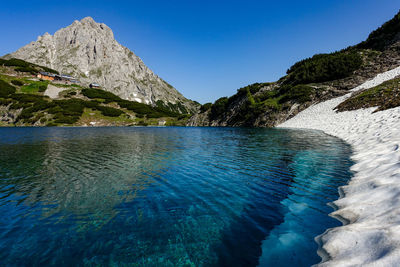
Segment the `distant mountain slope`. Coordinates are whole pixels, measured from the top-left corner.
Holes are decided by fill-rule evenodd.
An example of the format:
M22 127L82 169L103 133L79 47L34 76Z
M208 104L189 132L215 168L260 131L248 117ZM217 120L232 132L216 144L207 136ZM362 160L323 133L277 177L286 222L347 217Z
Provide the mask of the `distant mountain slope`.
M209 103L202 106L197 114L190 119L188 125L195 126L243 126L272 127L289 119L313 104L345 94L351 89L379 74L400 66L400 11L392 19L370 34L366 41L354 46L329 54L318 54L298 62L289 68L286 75L276 82L270 83L257 83L239 89L235 95L218 99L214 104Z
M140 58L127 48L118 43L114 38L112 30L106 25L102 23L96 23L90 16L78 21L74 21L70 26L60 29L53 36L47 33L39 37L36 42L31 43L4 57L8 58L18 58L54 69L60 72L74 76L87 85L92 82L100 84L103 88L125 99L153 105L165 106L177 112L184 113L195 110L196 104L182 96L177 90L155 74L144 64Z
M67 80L62 80L60 75L51 76L50 72L57 74L55 70L19 59L0 59L0 126L108 126L161 125L172 125L181 126L186 124L189 114L181 114L164 107L148 105L134 101L125 100L110 92L95 88L88 88ZM43 71L47 72L45 76L40 75ZM49 80L50 76L55 79Z

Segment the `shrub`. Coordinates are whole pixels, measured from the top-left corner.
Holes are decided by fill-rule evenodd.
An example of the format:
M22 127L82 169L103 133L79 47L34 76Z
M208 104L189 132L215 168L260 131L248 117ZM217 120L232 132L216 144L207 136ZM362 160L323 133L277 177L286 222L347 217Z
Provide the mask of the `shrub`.
M25 84L19 80L11 80L11 82L13 85L20 86L21 86Z
M99 102L95 101L84 101L83 103L85 107L94 109L98 109L97 108L99 104Z
M29 72L33 74L35 74L40 71L39 70L38 68L40 68L44 71L52 73L59 74L59 72L50 68L47 67L34 64L20 59L13 58L8 60L1 59L0 64L1 64L5 66L11 66L16 67L15 69L16 71L25 72Z
M294 86L282 86L279 91L282 96L279 101L279 103L284 103L289 101L293 101L301 104L312 100L312 96L314 95L315 89L309 86L305 85L298 85Z
M0 105L5 106L10 105L8 104L12 103L12 101L13 100L9 99L0 98Z
M227 97L223 97L221 98L220 98L212 105L210 115L210 119L213 120L217 118L223 114L227 109L228 99Z
M212 103L207 103L203 105L200 107L200 112L202 113L208 110L212 107Z
M16 88L13 86L2 80L0 80L0 97L6 97L10 95L15 93L16 92Z
M337 52L329 54L318 54L310 58L295 63L287 72L288 75L285 83L294 85L301 84L324 82L344 78L349 76L362 65L362 59L358 51L351 48L350 50Z
M32 65L31 63L25 61L20 59L12 58L13 59L6 60L3 63L4 66L8 66L23 67L28 67Z
M396 40L396 36L400 31L400 10L394 17L394 18L389 21L385 23L380 27L374 31L368 36L367 40L357 45L357 48L366 49L373 49L382 51L389 45L393 44Z
M29 66L26 67L17 67L13 68L15 69L15 71L19 72L23 72L32 73L30 74L34 75L39 71L37 70L36 69Z
M86 88L81 91L83 95L91 99L95 99L96 98L100 99L104 99L106 103L113 102L117 102L122 99L121 98L110 92L105 91L103 90L91 88Z
M117 117L124 113L124 112L118 109L113 108L111 107L101 106L97 106L96 109L100 111L101 111L102 115L112 117Z
M45 92L47 88L47 85L39 85L38 90L40 92Z

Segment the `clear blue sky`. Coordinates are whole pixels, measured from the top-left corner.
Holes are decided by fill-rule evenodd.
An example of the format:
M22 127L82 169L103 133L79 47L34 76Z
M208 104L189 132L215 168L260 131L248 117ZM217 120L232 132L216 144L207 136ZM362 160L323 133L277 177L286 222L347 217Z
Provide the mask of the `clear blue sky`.
M1 1L0 14L0 35L2 39L0 43L0 55L12 52L46 32L53 34L56 30L86 16L91 16L98 22L102 22L111 27L117 40L135 52L154 72L174 86L187 97L202 103L213 101L220 97L233 95L238 88L256 82L274 81L280 78L292 63L316 53L335 51L357 43L365 39L371 31L393 17L400 7L400 0L369 0L255 1L206 1L169 1L147 0L135 1L20 1Z

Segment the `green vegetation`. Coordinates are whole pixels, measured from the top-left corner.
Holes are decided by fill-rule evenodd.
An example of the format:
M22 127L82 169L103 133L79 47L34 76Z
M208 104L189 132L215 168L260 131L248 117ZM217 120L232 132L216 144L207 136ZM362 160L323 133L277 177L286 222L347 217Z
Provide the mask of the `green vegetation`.
M394 18L384 24L376 30L371 33L367 39L367 40L357 45L357 48L364 49L372 49L382 51L388 46L394 43L396 39L395 40L396 35L400 32L400 10L394 17Z
M201 105L200 110L201 114L202 113L208 110L212 107L212 103L207 103L203 105Z
M38 73L39 71L43 71L52 73L59 74L59 72L50 68L47 67L34 64L20 59L13 58L8 60L4 59L0 59L0 65L8 66L11 67L15 67L15 70L21 72L27 72L33 74L33 75Z
M11 80L11 82L13 85L20 86L24 85L24 83L22 81L18 80Z
M102 106L96 106L96 109L100 111L101 111L102 115L112 117L117 117L125 113L119 109L114 108L110 107Z
M315 92L315 89L307 85L299 84L300 85L292 86L284 86L280 87L279 91L279 95L281 96L279 100L279 103L284 103L290 101L296 102L301 104L312 100L312 98Z
M104 103L118 102L121 98L110 92L98 89L90 88L84 88L86 89L82 89L81 93L85 96L91 99L100 99L104 100Z
M21 87L21 92L28 93L32 93L43 92L46 90L49 83L48 81L41 81L35 82L37 81L32 81L27 85L25 85Z
M211 120L217 119L219 117L226 112L229 105L228 104L228 98L226 97L222 97L215 101L215 102L211 107L210 115L209 115Z
M15 93L16 91L15 87L2 80L0 80L0 97L8 97L10 95Z
M383 83L382 84L355 94L336 107L339 112L346 111L354 110L362 108L378 107L377 111L384 110L400 106L400 78L390 80Z
M81 91L83 95L91 99L97 99L106 103L110 103L114 102L118 104L122 108L129 110L139 115L139 118L141 115L145 115L149 118L172 117L176 117L180 115L179 113L171 111L164 107L159 105L155 107L141 103L125 100L124 100L112 93L103 90L90 88L86 88Z
M329 54L317 54L310 58L297 62L287 71L287 76L283 83L294 85L301 84L325 82L348 77L356 70L360 68L362 64L362 58L358 50L354 49L349 49Z
M287 107L292 103L304 104L313 100L318 91L319 90L307 85L301 84L293 86L291 85L282 85L280 86L269 83L257 83L238 89L237 93L229 98L225 97L220 98L213 104L207 103L200 108L200 112L204 112L210 109L209 119L214 120L221 119L223 115L229 113L232 104L241 99L245 101L243 103L240 107L240 111L233 117L231 119L236 122L240 122L244 125L251 125L254 120L260 115L264 113L276 113ZM271 86L270 88L260 92L260 89L267 86Z

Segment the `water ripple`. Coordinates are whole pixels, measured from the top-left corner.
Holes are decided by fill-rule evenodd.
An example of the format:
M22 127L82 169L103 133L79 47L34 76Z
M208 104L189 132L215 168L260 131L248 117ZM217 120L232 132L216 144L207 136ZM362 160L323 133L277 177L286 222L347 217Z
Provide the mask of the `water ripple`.
M300 266L308 266L318 262L317 245L313 239L327 228L335 226L339 223L326 215L332 210L325 204L338 197L337 188L349 179L349 147L339 140L316 131L215 128L0 128L0 266L84 266L102 265L169 266Z

